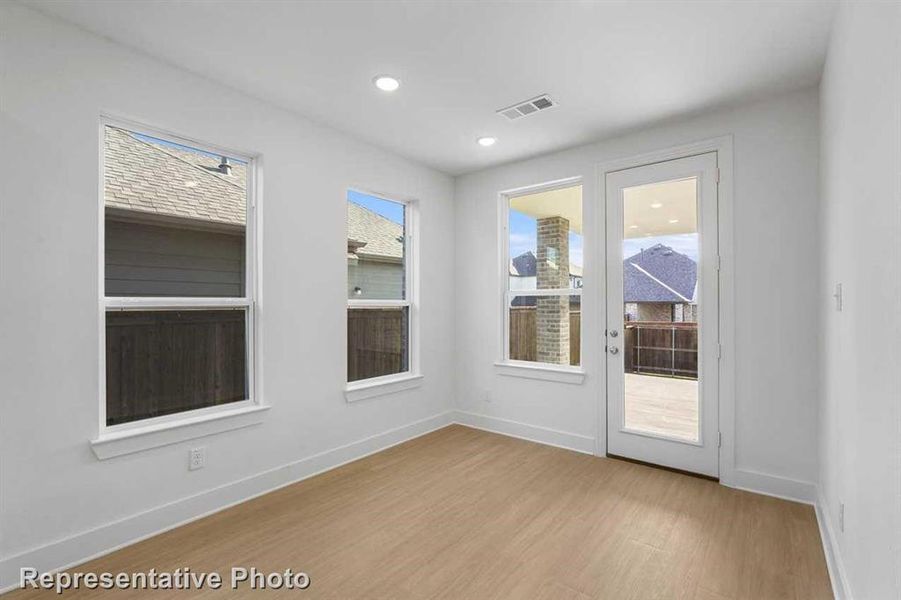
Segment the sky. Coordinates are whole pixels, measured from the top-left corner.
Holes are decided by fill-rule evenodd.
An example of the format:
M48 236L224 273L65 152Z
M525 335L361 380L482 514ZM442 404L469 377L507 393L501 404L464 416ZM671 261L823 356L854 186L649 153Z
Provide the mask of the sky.
M697 233L689 234L669 235L628 239L623 241L623 258L631 256L658 243L666 245L696 261L698 260L698 240ZM537 244L536 222L534 218L514 210L509 210L510 256L514 258L528 251L536 252ZM382 199L349 189L347 196L348 200L373 211L399 224L403 224L404 210L403 204ZM583 258L583 236L570 232L570 262L581 267L584 263Z
M536 219L518 211L511 209L509 213L509 231L510 235L509 250L511 259L531 250L535 254L537 247ZM583 247L582 236L571 232L569 237L570 255L570 263L579 266L583 266Z
M659 243L670 247L677 252L687 255L697 262L698 258L698 240L697 233L691 234L668 235L628 239L623 241L623 257L626 258ZM530 250L535 254L537 245L536 219L513 209L509 210L510 256L514 258ZM584 266L583 255L583 236L570 232L570 263L580 266Z
M219 159L222 155L202 150L198 148L185 145L139 133L131 133L134 137L140 140L189 151ZM245 164L245 161L229 156L228 158L232 163Z
M641 251L640 250L649 248L659 243L670 247L675 251L687 256L698 263L698 237L697 233L691 233L689 234L667 235L628 239L623 241L623 257L627 258Z
M370 210L396 223L403 225L404 219L404 205L398 202L394 202L368 195L364 193L353 190L349 190L347 194L347 200Z

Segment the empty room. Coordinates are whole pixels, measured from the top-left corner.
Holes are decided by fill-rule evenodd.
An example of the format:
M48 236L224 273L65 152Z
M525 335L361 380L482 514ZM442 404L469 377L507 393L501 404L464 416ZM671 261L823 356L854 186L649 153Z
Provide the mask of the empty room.
M808 0L483 0L0 0L0 571L0 596L6 598L218 598L641 600L901 600L901 2Z

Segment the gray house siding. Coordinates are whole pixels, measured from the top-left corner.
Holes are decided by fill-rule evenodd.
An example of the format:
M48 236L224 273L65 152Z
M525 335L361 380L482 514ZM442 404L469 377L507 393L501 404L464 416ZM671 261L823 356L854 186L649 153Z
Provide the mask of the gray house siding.
M106 295L111 296L196 296L211 297L242 296L244 285L244 235L232 234L128 222L106 221Z
M365 299L402 299L404 285L404 272L403 265L398 262L382 262L359 259L348 261L348 298ZM360 288L361 294L353 293L356 287Z

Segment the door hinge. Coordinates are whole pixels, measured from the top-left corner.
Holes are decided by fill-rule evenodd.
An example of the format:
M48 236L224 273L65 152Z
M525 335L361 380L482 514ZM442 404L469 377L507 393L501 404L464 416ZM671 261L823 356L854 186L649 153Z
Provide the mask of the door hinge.
M717 255L716 262L716 270L718 273L721 269L721 256L719 255Z
M717 358L718 360L722 358L722 346L719 342L717 345Z
M718 168L716 168L715 173L715 182L718 183L720 182L720 169Z
M722 447L722 433L720 432L718 432L718 443L717 447L719 448Z

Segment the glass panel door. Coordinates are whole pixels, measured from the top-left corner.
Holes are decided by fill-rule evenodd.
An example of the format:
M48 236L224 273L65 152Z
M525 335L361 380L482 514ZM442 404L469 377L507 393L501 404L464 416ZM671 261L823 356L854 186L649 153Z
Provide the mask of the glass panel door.
M695 442L699 440L698 405L698 306L697 285L699 249L697 223L697 176L623 188L623 313L622 350L624 357L624 417L626 429Z
M718 476L717 395L718 293L716 152L649 165L607 174L607 279L608 453L712 476Z

